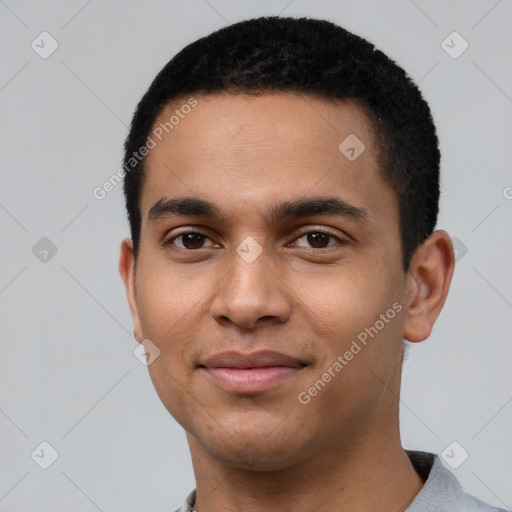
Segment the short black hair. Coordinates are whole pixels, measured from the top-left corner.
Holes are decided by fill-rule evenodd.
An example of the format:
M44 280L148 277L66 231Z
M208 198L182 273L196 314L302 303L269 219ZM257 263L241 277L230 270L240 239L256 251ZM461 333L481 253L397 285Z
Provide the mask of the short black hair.
M223 28L186 46L168 62L155 78L136 108L125 144L124 169L124 191L135 256L139 250L141 225L140 197L144 179L145 153L142 158L139 151L146 146L157 118L168 103L191 95L223 93L253 95L277 92L291 92L322 98L354 101L366 112L377 143L382 176L395 189L399 210L403 269L408 270L412 254L434 230L438 217L440 151L431 112L419 89L402 68L368 41L327 20L271 16L246 20Z

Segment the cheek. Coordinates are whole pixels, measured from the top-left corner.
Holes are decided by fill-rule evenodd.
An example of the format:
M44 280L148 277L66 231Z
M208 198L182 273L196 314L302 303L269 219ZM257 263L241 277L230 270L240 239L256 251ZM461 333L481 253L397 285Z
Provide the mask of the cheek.
M302 303L300 314L304 317L315 338L321 341L315 352L318 358L314 374L315 380L330 370L337 377L332 379L333 385L319 402L328 408L335 405L337 397L357 394L362 402L379 393L377 389L382 387L382 381L387 381L387 373L394 367L402 345L402 330L404 306L401 302L399 275L384 266L374 265L365 265L366 271L340 267L311 279L304 280L298 292Z
M298 300L297 305L301 315L307 315L309 324L315 327L321 337L333 338L344 340L357 336L364 328L374 324L377 319L391 307L394 301L395 290L383 272L346 268L340 267L317 273L292 285Z
M184 327L190 328L191 323L195 325L192 318L197 316L198 309L202 307L207 291L207 281L200 271L174 267L160 254L153 254L144 259L152 264L145 265L142 258L138 277L137 296L137 302L140 320L144 336L168 344L166 340L177 338Z
M319 358L310 377L301 391L314 396L304 412L311 413L306 421L315 421L313 417L332 417L334 430L341 424L345 424L373 410L392 381L392 376L396 370L402 344L401 335L404 308L400 301L396 282L388 271L388 276L358 273L358 278L349 278L347 274L336 279L326 277L316 280L322 295L313 292L316 288L303 287L302 299L307 306L301 311L306 315L309 326L313 326L321 343L320 349L315 351ZM328 383L324 388L318 381L327 379Z
M161 269L155 268L141 271L140 286L136 292L143 338L149 338L160 350L158 357L147 368L158 396L171 415L180 423L186 422L190 415L199 414L198 408L205 406L196 399L190 400L193 394L192 369L192 352L188 349L194 345L194 340L199 338L203 329L201 319L204 315L204 300L205 290L191 284L188 280L165 268Z

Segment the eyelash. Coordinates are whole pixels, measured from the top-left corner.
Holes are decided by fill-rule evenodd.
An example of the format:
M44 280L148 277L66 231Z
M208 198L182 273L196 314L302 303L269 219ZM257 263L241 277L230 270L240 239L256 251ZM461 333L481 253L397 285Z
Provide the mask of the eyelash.
M199 235L205 238L209 239L208 235L205 234L199 231L193 231L191 230L182 232L172 237L164 242L165 245L173 246L179 250L190 252L197 251L201 249L206 249L203 247L196 249L190 249L186 248L178 247L173 244L173 241L182 237L190 234ZM298 236L293 240L295 241L299 240L309 234L316 234L318 233L326 235L334 239L341 245L344 245L348 242L329 231L324 229L316 229L314 230L306 231ZM320 248L308 247L309 249L316 250L329 249L333 246L329 245L329 246Z

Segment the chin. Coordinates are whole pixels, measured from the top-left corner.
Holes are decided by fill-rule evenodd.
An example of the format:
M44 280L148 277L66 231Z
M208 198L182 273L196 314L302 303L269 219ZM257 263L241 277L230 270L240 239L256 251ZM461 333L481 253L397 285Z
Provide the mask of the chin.
M253 440L242 445L232 445L212 446L208 447L211 455L224 464L241 470L265 472L282 470L288 468L294 464L296 457L293 448L288 445L285 447L269 446L268 439L262 439L260 442Z
M284 429L276 428L247 428L243 429L239 427L235 429L231 428L222 429L218 424L217 428L194 437L211 456L224 464L241 470L256 471L276 471L288 468L296 463L300 453L304 450L300 448L301 442L297 435L292 434Z

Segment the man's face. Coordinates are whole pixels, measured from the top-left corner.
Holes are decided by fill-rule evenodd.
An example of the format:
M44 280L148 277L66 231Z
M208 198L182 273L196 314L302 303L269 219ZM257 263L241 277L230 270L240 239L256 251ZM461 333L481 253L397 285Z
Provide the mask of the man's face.
M198 103L148 155L141 199L142 226L133 300L136 339L149 339L161 352L148 369L163 404L187 432L194 445L219 460L241 467L252 467L264 470L283 468L351 440L378 435L395 413L399 381L407 281L402 269L398 206L394 191L383 179L369 122L361 109L354 104L281 93L256 97L222 95L196 96ZM203 215L193 208L181 209L168 201L187 198L209 203L217 215ZM154 125L167 121L183 101L168 106ZM280 355L258 356L262 351L276 352ZM285 208L298 201L301 208ZM337 205L337 212L324 208Z

